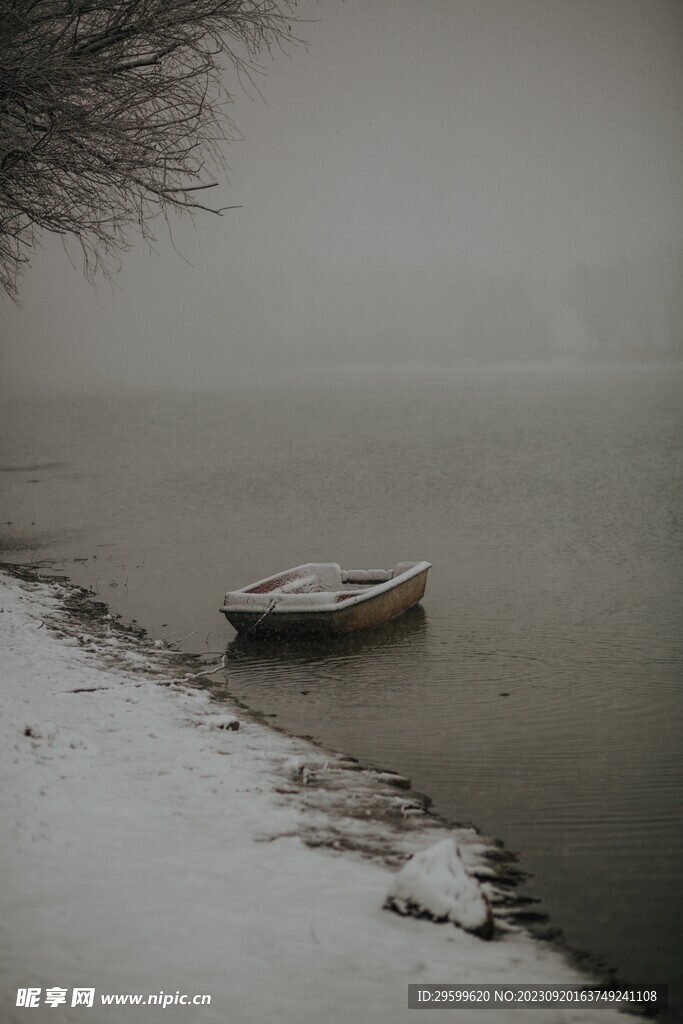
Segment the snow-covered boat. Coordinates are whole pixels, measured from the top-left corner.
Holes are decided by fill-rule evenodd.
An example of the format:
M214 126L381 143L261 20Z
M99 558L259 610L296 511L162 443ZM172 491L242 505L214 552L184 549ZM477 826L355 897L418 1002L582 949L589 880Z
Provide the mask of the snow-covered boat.
M347 633L371 627L396 617L418 603L423 596L430 562L399 562L393 570L343 570L337 563L309 563L292 568L237 590L226 593L221 611L236 630L241 633L261 631L271 633Z

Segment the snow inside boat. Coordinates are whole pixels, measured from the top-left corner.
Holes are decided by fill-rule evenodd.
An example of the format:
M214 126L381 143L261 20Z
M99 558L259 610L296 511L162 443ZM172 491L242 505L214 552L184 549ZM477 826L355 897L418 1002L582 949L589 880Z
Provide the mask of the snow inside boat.
M289 569L238 590L226 593L221 611L238 632L335 634L352 632L374 626L394 618L420 602L424 593L430 562L399 562L393 570L343 570L337 563L309 563Z

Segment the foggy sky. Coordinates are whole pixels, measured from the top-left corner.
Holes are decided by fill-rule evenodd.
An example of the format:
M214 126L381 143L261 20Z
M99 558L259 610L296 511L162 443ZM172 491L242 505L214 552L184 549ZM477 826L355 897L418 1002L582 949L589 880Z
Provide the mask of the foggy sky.
M248 371L274 374L327 365L356 366L409 362L449 365L473 358L524 359L564 355L683 355L680 289L683 228L683 3L670 0L305 0L299 33L311 44L266 61L260 97L236 91L231 113L245 139L229 147L230 181L221 185L219 202L244 205L222 217L174 223L175 250L162 223L155 255L141 245L123 257L123 271L94 291L52 238L46 238L22 284L20 309L1 299L3 392L90 391L122 387L217 387Z

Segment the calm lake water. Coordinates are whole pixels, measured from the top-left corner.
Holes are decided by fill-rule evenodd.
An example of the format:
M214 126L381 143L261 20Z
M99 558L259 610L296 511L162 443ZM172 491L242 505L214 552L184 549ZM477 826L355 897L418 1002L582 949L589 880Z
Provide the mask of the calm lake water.
M186 637L185 648L205 653L229 650L229 692L281 726L368 761L406 773L442 812L503 840L533 877L526 885L570 943L601 958L633 984L681 984L683 822L681 734L682 635L681 484L683 413L681 369L639 370L413 372L385 379L242 388L222 394L95 399L13 404L2 410L1 541L6 560L55 559L73 580L93 587L116 611L143 624L156 637ZM333 560L350 569L424 558L433 562L423 608L379 631L331 644L240 646L218 610L223 592L300 562Z

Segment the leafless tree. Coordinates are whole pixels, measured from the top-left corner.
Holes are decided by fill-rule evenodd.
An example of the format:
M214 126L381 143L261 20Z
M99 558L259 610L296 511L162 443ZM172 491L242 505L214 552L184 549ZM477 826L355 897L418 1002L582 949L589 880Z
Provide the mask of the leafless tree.
M224 72L231 64L238 77L252 80L261 54L292 39L293 10L288 0L0 0L0 287L15 297L20 272L28 262L41 230L79 242L89 274L128 247L132 228L153 242L154 218L175 211L223 210L204 201L205 191L216 185L215 172L223 164L222 141L236 138L236 130L225 110Z

